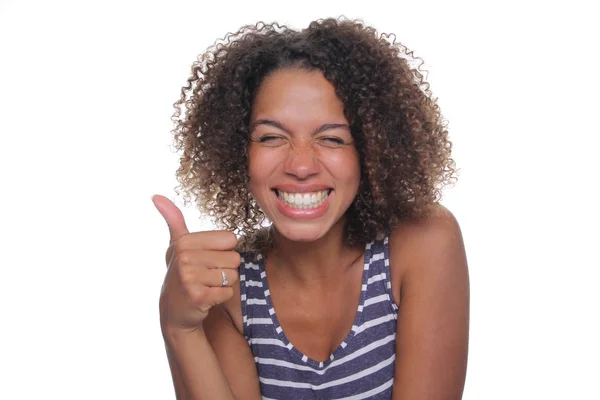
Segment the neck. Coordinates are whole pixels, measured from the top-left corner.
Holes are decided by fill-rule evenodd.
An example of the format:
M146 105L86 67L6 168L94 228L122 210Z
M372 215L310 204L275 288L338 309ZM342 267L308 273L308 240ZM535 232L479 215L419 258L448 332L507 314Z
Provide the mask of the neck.
M274 246L268 257L270 269L282 278L291 279L303 286L319 287L325 285L329 285L331 281L339 281L341 276L348 272L357 259L363 255L364 249L358 246L350 247L345 243L344 232L345 221L342 219L336 223L324 237L312 242L295 242L286 238L274 228Z

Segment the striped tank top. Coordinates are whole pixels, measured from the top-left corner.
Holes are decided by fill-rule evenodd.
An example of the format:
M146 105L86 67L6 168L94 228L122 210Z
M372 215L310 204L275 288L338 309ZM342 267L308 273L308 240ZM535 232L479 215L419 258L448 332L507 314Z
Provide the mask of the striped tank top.
M316 361L303 354L288 340L280 325L271 300L263 259L260 254L243 253L240 268L240 285L244 335L250 346L256 365L263 399L290 399L294 400L315 399L391 399L395 360L395 346L397 315L398 308L392 299L389 266L388 237L368 243L365 249L362 289L358 308L352 328L344 340L325 362Z

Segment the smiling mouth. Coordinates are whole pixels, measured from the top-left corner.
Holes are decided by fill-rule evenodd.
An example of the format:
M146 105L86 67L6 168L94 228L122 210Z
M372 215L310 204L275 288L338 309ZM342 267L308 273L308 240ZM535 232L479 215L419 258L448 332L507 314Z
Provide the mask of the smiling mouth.
M297 193L288 193L277 189L273 189L279 200L291 208L300 209L309 209L316 208L323 204L326 200L333 189L329 189L317 192Z

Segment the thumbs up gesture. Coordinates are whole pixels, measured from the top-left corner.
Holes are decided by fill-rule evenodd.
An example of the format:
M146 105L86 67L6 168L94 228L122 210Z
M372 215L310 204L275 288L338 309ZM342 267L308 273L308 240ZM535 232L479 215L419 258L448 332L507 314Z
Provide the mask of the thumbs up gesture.
M226 231L189 232L181 210L164 196L156 195L152 197L154 204L167 223L170 234L170 243L166 253L167 271L161 292L159 304L160 308L161 326L193 330L202 328L202 322L206 317L211 307L225 302L233 296L234 292L232 287L238 280L238 267L241 261L239 253L233 250L237 244L237 238L233 233Z

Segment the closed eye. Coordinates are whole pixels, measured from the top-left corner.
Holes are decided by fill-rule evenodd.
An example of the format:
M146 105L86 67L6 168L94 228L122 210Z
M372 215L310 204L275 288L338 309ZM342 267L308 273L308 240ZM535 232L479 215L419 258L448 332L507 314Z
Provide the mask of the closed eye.
M268 146L277 146L281 145L285 143L285 138L281 136L273 135L262 135L264 136L260 136L258 139L254 140L259 143L264 144Z
M346 144L346 142L342 139L338 137L334 137L324 136L319 138L319 141L323 144L330 147L337 147Z
M259 138L258 141L262 143L263 142L271 141L280 138L276 136L268 136L266 135Z

